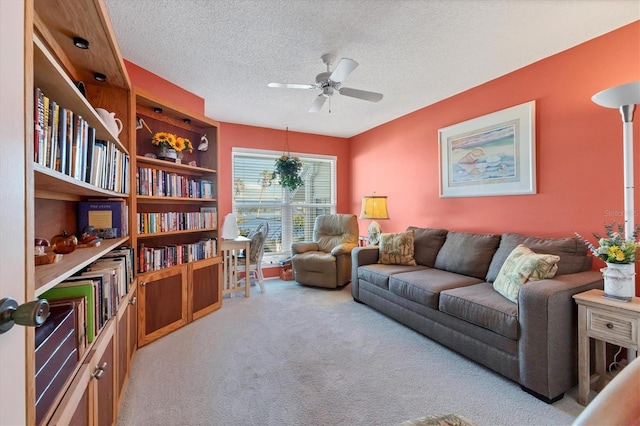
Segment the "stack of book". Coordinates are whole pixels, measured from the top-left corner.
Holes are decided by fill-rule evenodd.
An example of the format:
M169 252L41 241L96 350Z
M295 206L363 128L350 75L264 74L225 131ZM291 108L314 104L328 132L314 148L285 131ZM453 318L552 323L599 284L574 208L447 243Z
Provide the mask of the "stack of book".
M213 239L202 239L196 243L153 247L146 247L142 243L139 248L138 271L140 273L154 271L173 266L210 258L217 255L217 241L214 237Z
M96 139L95 128L91 127L83 117L60 105L56 101L49 98L39 88L35 88L34 161L42 166L49 168L81 181L112 191L127 194L129 193L129 156L118 148L117 144L112 141Z
M212 180L194 179L164 170L145 167L138 167L136 173L136 186L138 195L153 196L181 197L188 198L201 198L210 199L214 198L214 186Z

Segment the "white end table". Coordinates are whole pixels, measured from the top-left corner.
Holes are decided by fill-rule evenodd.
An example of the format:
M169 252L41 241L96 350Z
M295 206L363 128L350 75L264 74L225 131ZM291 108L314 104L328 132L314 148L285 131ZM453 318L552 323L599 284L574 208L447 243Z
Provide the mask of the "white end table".
M620 301L604 297L604 291L595 289L572 296L578 305L578 337L579 387L578 402L583 405L587 405L591 386L590 363L590 338L595 339L595 348L596 368L595 387L596 391L600 391L608 381L606 371L606 342L627 348L627 356L629 364L636 357L640 336L640 298L635 297L629 302Z

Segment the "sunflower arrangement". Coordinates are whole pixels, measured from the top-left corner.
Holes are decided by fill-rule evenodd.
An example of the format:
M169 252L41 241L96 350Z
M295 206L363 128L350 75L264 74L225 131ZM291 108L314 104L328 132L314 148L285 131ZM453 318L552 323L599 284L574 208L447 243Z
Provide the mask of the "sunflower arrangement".
M159 146L162 149L173 149L178 152L193 152L193 146L191 142L188 138L178 137L172 133L162 132L156 132L151 140L152 144Z
M176 151L181 152L185 152L192 153L193 151L193 146L191 142L188 138L177 137L176 140L176 145L175 147Z
M639 224L636 226L633 234L626 239L623 238L624 232L624 225L614 222L605 225L606 236L602 236L597 233L593 233L594 237L598 240L599 247L596 247L577 233L576 236L586 244L593 255L603 260L608 263L623 264L628 264L636 262L636 253L640 243L637 239L640 228Z

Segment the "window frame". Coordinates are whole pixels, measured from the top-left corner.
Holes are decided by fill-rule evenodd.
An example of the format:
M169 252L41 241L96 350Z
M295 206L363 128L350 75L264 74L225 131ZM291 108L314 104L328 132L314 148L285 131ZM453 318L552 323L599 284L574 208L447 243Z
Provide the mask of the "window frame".
M303 162L306 160L317 160L329 163L331 167L331 181L329 185L331 199L329 203L308 203L292 202L292 197L288 189L282 188L283 193L279 203L271 201L247 204L236 204L234 195L236 174L236 156L255 156L275 159L284 154L280 151L248 148L233 147L231 155L231 194L232 212L238 214L238 209L265 208L280 208L282 213L281 217L281 221L285 221L286 211L289 210L289 215L291 222L291 230L287 233L283 224L281 248L289 247L289 249L271 253L265 253L263 259L263 265L274 264L281 260L291 257L290 246L287 239L294 240L292 235L294 211L297 209L320 208L328 209L330 213L335 214L337 210L337 190L338 168L338 157L334 155L329 155L293 152L289 153L289 155L300 158Z

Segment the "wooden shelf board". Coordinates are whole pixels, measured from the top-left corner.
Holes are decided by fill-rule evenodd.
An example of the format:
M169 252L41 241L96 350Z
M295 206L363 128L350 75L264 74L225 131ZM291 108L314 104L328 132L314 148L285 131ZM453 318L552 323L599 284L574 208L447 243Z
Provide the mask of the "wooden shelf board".
M141 204L163 204L171 202L180 203L186 203L184 204L192 203L199 204L203 202L215 202L218 200L214 198L200 198L178 197L156 196L151 196L137 195L137 202Z
M137 155L136 157L137 165L140 166L142 165L157 166L163 170L172 171L179 173L191 175L200 175L216 174L217 170L202 167L192 166L185 164L176 163L168 161Z
M188 111L181 106L160 98L150 92L140 88L134 87L134 91L136 98L136 104L138 105L152 110L156 107L161 107L163 111L162 114L181 120L188 117L191 121L189 125L192 127L200 129L214 128L219 128L221 124L199 113L192 111Z
M162 237L166 236L183 234L196 233L216 231L219 228L214 228L197 229L187 230L174 231L166 232L162 232L142 234L137 234L137 239L144 239Z
M69 194L86 197L113 197L126 198L129 194L124 194L100 188L82 181L76 179L54 170L33 162L33 166L35 178L35 186L36 196L40 195L41 198L62 199L70 199ZM60 197L55 196L60 193Z
M36 297L47 291L74 274L113 249L129 240L129 237L113 239L106 239L102 241L100 247L82 248L77 249L71 253L65 254L59 262L51 264L38 266L35 269L35 295Z

